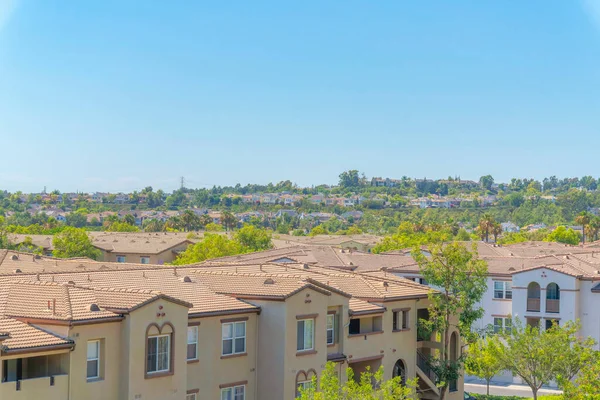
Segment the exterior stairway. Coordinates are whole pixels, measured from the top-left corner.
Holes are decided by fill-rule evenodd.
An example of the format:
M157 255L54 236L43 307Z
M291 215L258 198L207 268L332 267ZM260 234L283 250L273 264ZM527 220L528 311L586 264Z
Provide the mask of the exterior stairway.
M434 371L430 367L428 361L428 357L419 350L417 350L417 366L416 370L418 377L418 392L421 399L430 399L435 400L440 398L440 391L436 384L438 382L438 378Z

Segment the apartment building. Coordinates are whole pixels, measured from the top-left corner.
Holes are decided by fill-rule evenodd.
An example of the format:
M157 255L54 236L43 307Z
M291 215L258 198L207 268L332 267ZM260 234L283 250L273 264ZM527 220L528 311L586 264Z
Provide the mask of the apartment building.
M104 232L91 234L92 244L102 252L102 261L126 263L155 264L170 263L193 242L182 235L167 233L127 233Z
M35 261L24 256L13 259L12 254L6 262L15 269L1 268L0 276L0 399L157 399L286 400L295 398L299 387L308 385L313 376L318 380L327 361L335 362L341 379L346 380L345 369L350 366L358 375L367 368L375 369L384 365L386 377L419 378L420 398L437 399L440 395L435 383L436 378L425 362L441 344L434 341L434 337L417 337L416 320L427 317L429 288L382 271L360 273L297 263L275 263L261 264L216 262L183 267L136 265L125 269L121 264L64 259L56 270L49 271L35 264L52 261L42 257ZM453 382L446 399L463 399L463 381ZM450 347L455 357L459 357L460 337L453 331Z

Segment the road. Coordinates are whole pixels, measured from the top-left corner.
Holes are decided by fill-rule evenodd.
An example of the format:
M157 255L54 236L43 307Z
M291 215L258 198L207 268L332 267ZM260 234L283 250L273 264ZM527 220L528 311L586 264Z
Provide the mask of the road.
M502 386L496 385L490 385L490 394L493 395L516 396L531 397L532 395L531 389L527 386L521 385L507 384ZM481 394L486 394L486 385L477 383L465 383L464 387L466 392ZM547 389L539 389L541 390L537 393L541 395L552 394L560 394L560 391Z

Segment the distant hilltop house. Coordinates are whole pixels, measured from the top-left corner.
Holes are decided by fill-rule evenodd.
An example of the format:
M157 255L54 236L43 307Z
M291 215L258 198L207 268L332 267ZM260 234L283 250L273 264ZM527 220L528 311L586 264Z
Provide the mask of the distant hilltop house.
M371 186L380 187L395 187L400 185L402 181L397 179L384 178L378 177L373 177L371 181Z
M501 223L501 225L503 232L508 233L515 233L520 231L520 229L517 225L512 222L508 221L510 222Z

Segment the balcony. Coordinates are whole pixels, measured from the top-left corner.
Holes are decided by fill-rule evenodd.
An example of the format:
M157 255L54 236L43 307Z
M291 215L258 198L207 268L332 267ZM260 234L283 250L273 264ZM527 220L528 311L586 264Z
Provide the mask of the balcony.
M556 299L546 299L546 313L559 313L560 311L560 300Z
M538 298L528 298L527 301L527 311L530 312L540 312L540 299Z
M10 382L3 382L0 386L0 398L3 400L24 400L33 399L56 400L63 400L68 398L68 374L54 376L28 379L26 379Z

